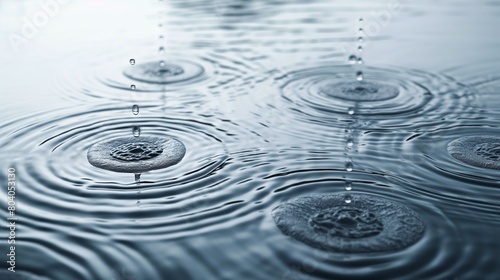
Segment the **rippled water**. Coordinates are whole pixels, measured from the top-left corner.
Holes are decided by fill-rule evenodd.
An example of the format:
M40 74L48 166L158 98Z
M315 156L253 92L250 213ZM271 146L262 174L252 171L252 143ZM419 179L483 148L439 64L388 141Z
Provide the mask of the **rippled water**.
M7 35L0 43L1 53L0 182L7 182L7 168L16 168L18 214L16 275L6 271L7 232L2 229L2 255L0 279L435 279L496 279L500 277L499 243L500 209L499 170L491 167L500 157L500 100L497 95L500 89L496 29L500 7L496 2L437 1L399 1L400 9L391 9L393 1L203 1L72 1L61 5L48 22L14 52L9 35L22 33L22 18L43 10L36 1L0 2L0 31ZM118 173L90 165L86 153L95 143L134 135L138 139L152 137L174 139L184 144L186 153L180 162L172 166L139 174ZM352 249L356 240L386 234L388 229L403 234L390 241L405 245L388 248L382 245ZM473 164L450 153L450 142L479 137L487 140L460 151L473 153ZM393 205L404 205L418 223L408 240L400 241L412 220L397 221L401 214ZM306 226L311 223L346 243L330 245L341 250L322 250L323 235ZM301 206L302 197L336 197L335 204ZM364 64L348 63L351 54L362 57ZM302 236L299 228L306 225L305 231L319 234ZM369 232L351 230L355 222ZM297 212L274 213L285 206ZM357 72L362 72L363 81L356 81ZM361 209L375 204L377 210ZM8 201L1 195L2 206ZM6 209L1 211L5 223Z

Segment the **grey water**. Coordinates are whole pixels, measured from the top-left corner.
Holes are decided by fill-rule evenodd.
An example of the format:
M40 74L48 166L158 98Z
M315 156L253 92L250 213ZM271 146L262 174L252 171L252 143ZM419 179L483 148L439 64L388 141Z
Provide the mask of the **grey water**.
M500 7L497 1L321 0L254 0L40 1L0 1L0 196L2 227L0 231L0 279L108 280L213 279L500 279L500 172L497 167L500 156L500 38L498 34ZM185 145L185 155L176 165L140 173L123 173L95 167L86 158L92 145L124 136L134 139L171 138ZM7 183L9 168L16 169L16 273L8 270ZM307 216L314 215L316 226L341 241L324 250L324 236L307 225ZM411 213L412 220L399 220L393 205ZM316 208L319 198L339 197L332 212L327 201ZM352 229L353 219L367 226L360 232ZM383 246L382 242L399 242L405 246ZM300 210L294 200L309 205ZM377 203L387 208L365 209Z

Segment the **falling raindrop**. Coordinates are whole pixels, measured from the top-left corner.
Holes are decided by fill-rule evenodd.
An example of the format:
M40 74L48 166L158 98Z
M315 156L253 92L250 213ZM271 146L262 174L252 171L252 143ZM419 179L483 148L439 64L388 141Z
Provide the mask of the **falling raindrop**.
M359 21L361 23L365 20L362 18L360 18Z
M347 148L349 148L349 149L353 147L354 144L353 139L352 137L349 137L346 144Z
M363 64L363 60L360 56L357 61L358 64Z
M161 55L165 54L165 50L163 46L160 46L158 52L159 50L159 54Z
M363 75L362 71L358 71L356 74L356 79L359 81L363 81L364 78Z
M351 194L350 196L349 194L345 196L344 199L345 203L349 204L353 201L352 200Z
M349 58L349 63L354 64L356 63L357 58L358 57L354 55L350 55Z
M139 106L135 104L135 105L132 106L132 112L134 115L138 115L139 113Z
M162 68L164 68L166 64L165 61L161 60L159 63L159 66Z
M346 171L350 172L353 171L353 165L350 159L349 161L347 161L345 166L346 170Z
M137 89L135 88L137 87L133 84L129 87L133 90Z
M348 108L347 114L348 113L349 115L353 115L355 112L353 108Z
M133 129L133 136L135 137L139 137L141 132L140 129L140 127L138 126L134 126Z
M362 52L363 51L363 47L362 46L358 46L358 52Z
M364 38L361 36L358 37L358 42L362 43L363 41L364 43Z
M135 59L130 59L130 61L129 61L131 65L135 65Z
M347 180L345 187L346 190L348 191L352 190L352 182L348 181Z

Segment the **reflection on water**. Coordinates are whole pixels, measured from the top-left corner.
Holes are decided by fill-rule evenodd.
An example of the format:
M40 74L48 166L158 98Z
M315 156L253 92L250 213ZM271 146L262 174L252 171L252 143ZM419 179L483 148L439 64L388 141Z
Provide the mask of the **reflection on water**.
M412 3L408 1L230 1L128 1L75 1L59 7L42 27L32 16L44 10L36 1L0 2L1 33L23 36L23 16L38 30L14 52L8 40L0 57L4 67L0 68L2 105L0 181L7 182L6 169L15 167L19 182L17 193L19 224L17 251L19 275L0 274L1 279L404 279L495 279L500 272L497 255L500 202L498 176L500 104L496 94L500 88L497 59L498 38L492 35L500 10L491 0L478 2L450 1Z

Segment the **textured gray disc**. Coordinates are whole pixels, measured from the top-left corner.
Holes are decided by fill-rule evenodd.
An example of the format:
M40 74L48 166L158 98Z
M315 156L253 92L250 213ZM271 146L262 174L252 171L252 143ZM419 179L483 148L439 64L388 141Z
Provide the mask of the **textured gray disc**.
M179 60L174 60L172 61L166 61L164 65L160 65L160 61L156 61L139 64L129 67L124 71L124 75L129 78L135 80L148 83L161 84L167 84L187 81L196 78L202 74L203 74L204 70L202 66L189 61Z
M100 142L95 144L89 148L87 155L89 163L96 167L116 172L133 173L139 173L152 170L165 168L176 164L181 161L186 152L185 147L180 141L166 137L141 137L127 137L117 138Z
M362 101L366 102L377 101L381 101L391 99L396 97L399 93L399 89L396 87L380 83L373 82L357 81L353 81L351 82L346 82L330 83L325 85L320 88L320 92L321 92L331 97L352 101Z
M456 139L448 144L448 151L451 156L456 159L467 164L478 167L492 169L500 170L500 137L490 136L467 136Z
M409 208L401 204L380 198L356 193L341 193L337 194L315 194L294 198L280 205L271 212L277 226L283 233L311 246L324 250L349 253L373 253L399 250L414 244L422 237L425 230L425 224L419 215ZM350 196L351 203L345 203L346 194Z

